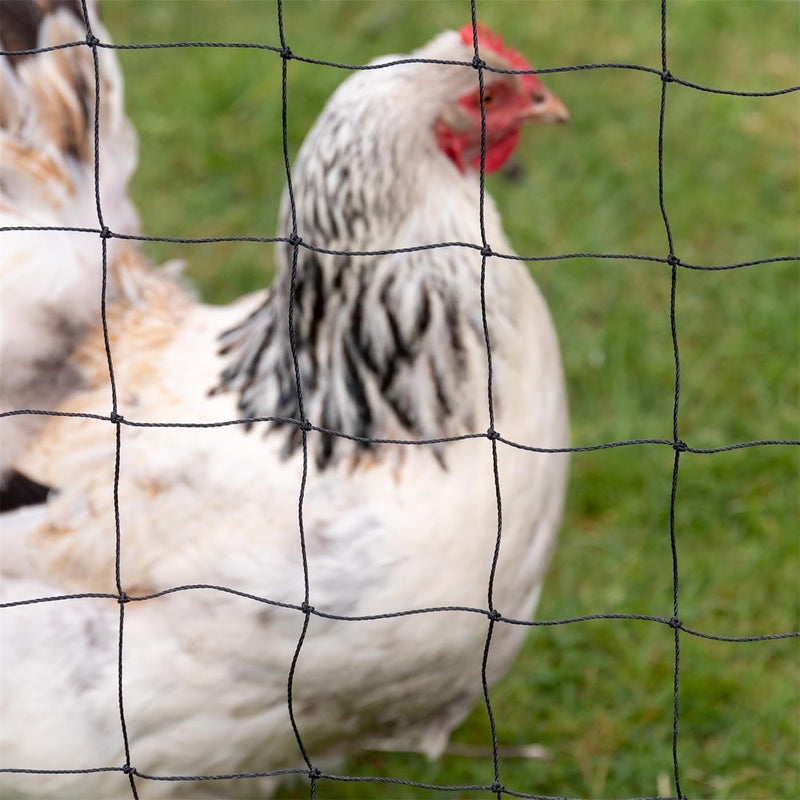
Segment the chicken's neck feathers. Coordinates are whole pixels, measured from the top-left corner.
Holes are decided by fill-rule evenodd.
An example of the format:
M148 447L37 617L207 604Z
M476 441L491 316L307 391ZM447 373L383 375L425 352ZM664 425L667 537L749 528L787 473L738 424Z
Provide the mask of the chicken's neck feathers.
M486 358L479 295L481 254L470 248L450 247L368 256L322 253L312 248L336 251L383 251L449 242L480 243L478 176L461 173L436 146L431 127L412 125L398 118L395 93L373 94L369 104L346 84L334 96L303 144L292 171L297 233L303 243L297 247L293 317L305 417L317 425L355 437L415 439L452 436L475 430L477 406L485 411L485 391L469 389L474 380L484 387ZM221 379L223 388L238 392L240 412L247 417L275 416L301 418L288 323L292 276L293 246L282 242L277 249L278 274L267 300L251 317L222 337L223 353L230 359ZM508 313L508 270L495 264L487 272L490 328ZM357 454L372 445L362 441L353 446L333 437L318 437L315 455L320 468L335 461L344 447ZM495 249L509 249L493 203L487 195L484 212L487 235ZM285 193L278 235L292 234L292 211ZM287 453L300 445L300 429L295 427L287 437Z

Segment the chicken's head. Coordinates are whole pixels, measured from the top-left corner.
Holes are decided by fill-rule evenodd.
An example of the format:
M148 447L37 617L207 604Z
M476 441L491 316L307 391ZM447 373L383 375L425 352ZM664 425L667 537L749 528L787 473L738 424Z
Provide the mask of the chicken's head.
M483 103L485 116L485 172L489 173L501 167L510 156L518 143L522 125L528 122L565 122L570 117L567 108L559 98L547 90L537 75L496 72L489 69L484 71ZM468 164L479 170L481 158L481 94L477 78L475 75L470 82L470 87L448 104L436 120L434 128L438 146L462 172ZM480 24L477 29L480 57L488 67L503 70L531 70L531 66L518 52L505 45L501 37ZM468 24L459 31L460 60L473 60L473 25Z

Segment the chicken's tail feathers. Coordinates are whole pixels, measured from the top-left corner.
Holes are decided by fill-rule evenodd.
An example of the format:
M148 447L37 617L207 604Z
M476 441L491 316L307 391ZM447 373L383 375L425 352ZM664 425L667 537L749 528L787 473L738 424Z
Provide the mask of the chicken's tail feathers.
M136 136L124 113L123 81L115 50L91 45L110 41L97 16L96 0L88 0L85 6L78 0L4 0L0 5L0 95L0 211L19 219L19 224L76 227L98 227L99 222L94 200L95 168L95 126L99 127L99 190L105 225L117 232L133 233L138 230L138 218L128 196L128 182L138 160ZM96 90L100 95L99 116L95 116ZM99 79L96 87L95 62Z

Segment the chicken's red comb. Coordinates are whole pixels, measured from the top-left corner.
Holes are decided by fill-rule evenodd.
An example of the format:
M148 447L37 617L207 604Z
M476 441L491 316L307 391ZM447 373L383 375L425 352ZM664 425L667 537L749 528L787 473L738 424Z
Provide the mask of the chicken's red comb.
M501 35L482 24L477 24L477 36L479 48L492 51L509 63L511 69L518 70L529 70L533 68L519 52L505 44ZM529 73L520 76L525 87L531 92L542 89L542 84L537 75ZM463 26L460 30L461 39L465 45L473 46L473 27L471 23Z

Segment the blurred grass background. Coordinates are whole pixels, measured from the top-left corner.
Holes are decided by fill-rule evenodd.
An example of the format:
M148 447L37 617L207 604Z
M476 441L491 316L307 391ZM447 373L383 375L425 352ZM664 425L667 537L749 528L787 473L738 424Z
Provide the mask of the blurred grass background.
M491 691L501 744L539 743L549 748L550 761L502 760L501 779L509 789L558 796L603 798L671 794L672 630L644 622L597 621L535 630L511 673ZM141 162L133 187L146 234L168 236L273 235L284 178L280 121L280 58L270 52L222 49L169 49L121 52L129 112L140 135ZM521 181L493 175L488 182L518 253L530 255L588 251L666 255L668 246L657 202L657 128L661 84L657 75L621 70L594 70L546 76L573 113L569 127L528 129L517 157ZM800 94L758 99L713 95L672 84L668 86L665 134L665 200L679 257L688 263L715 264L800 253ZM697 630L740 636L800 629L800 451L776 447L681 458L676 520L682 620ZM682 371L680 436L694 446L707 447L754 439L800 438L800 265L792 261L718 273L678 272L677 319ZM571 396L575 445L637 437L670 437L674 373L669 324L669 267L646 262L579 259L533 265L560 331ZM692 798L796 798L800 796L800 648L797 640L728 644L681 636L680 746L683 791ZM645 446L575 455L566 520L538 615L544 620L601 612L627 612L671 616L672 589L668 518L672 450ZM755 91L800 84L800 3L771 0L669 0L667 57L673 75L714 87ZM660 68L660 8L656 0L478 0L479 19L500 31L538 67L598 62L631 62ZM468 2L317 2L289 0L285 4L286 36L294 53L357 65L385 53L410 51L442 29L469 21ZM278 45L275 4L267 1L104 0L101 11L115 42L249 41ZM154 260L182 257L204 298L221 303L270 282L274 259L269 244L151 245ZM341 774L391 776L438 784L492 783L490 739L485 710L478 707L453 738L458 743L485 747L486 758L446 756L434 764L414 755L365 753L343 764ZM331 92L349 73L292 61L289 66L289 137L292 156ZM441 793L391 785L320 783L318 798L433 797ZM308 796L305 783L281 786L280 798Z

